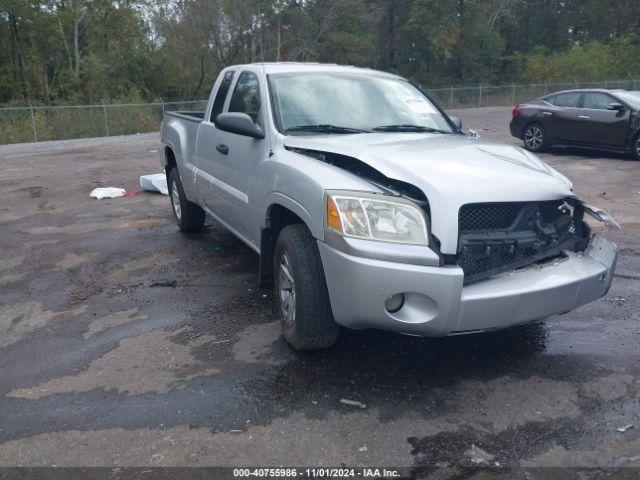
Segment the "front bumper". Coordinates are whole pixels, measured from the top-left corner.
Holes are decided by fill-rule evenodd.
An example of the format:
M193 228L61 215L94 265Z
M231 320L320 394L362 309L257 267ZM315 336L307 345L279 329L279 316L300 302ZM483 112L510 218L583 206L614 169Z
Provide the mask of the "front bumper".
M617 258L617 245L595 235L586 251L578 254L568 251L567 258L542 265L534 265L512 272L505 273L470 285L463 285L463 270L456 266L423 266L354 256L338 250L322 242L318 243L327 282L334 319L338 324L355 329L374 328L424 336L440 336L503 328L518 324L539 320L554 314L564 313L603 296L610 287ZM384 307L385 299L396 293L405 293L405 304L398 312L390 313Z

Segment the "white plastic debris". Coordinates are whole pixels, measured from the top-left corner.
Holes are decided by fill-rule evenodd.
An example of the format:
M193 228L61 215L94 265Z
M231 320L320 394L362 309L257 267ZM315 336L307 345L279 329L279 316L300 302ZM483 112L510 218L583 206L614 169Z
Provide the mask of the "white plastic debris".
M492 461L495 456L485 451L478 447L474 444L472 444L470 449L464 452L464 456L469 459L470 462L474 464L488 464Z
M358 407L362 409L366 409L367 405L361 402L342 398L341 400L340 398L340 403L347 405L354 406Z
M140 176L139 183L140 187L144 190L158 192L164 195L168 195L168 190L166 177L165 173L154 174L144 175Z
M616 431L623 433L632 428L633 428L633 424L628 424L623 426L615 429L618 430Z
M98 199L111 198L115 198L120 197L126 195L126 190L121 188L111 187L103 187L101 188L97 188L93 189L90 193L90 197Z

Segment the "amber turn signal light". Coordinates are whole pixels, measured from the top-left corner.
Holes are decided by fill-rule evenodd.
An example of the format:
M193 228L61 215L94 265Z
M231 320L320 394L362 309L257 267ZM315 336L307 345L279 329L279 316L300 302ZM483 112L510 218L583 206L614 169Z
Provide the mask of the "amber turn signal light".
M342 232L342 226L340 216L336 205L334 201L331 197L327 197L327 226L337 231Z

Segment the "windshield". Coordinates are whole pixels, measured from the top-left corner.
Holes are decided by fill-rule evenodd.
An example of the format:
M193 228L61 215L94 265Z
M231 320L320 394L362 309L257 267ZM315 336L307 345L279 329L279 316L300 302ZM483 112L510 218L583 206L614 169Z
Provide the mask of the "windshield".
M285 133L297 135L321 132L333 134L358 133L376 131L430 132L453 133L452 127L429 99L416 88L406 81L369 75L325 73L274 74L269 77L274 99L275 114L280 127Z
M623 92L616 92L619 97L628 104L635 109L640 109L640 91L625 91Z

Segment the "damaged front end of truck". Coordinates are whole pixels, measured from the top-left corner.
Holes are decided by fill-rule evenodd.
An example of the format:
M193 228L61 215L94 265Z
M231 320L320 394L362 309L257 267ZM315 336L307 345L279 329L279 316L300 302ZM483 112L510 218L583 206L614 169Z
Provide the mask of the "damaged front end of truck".
M441 265L457 265L464 271L464 285L471 284L505 272L513 271L536 264L541 265L551 262L559 262L568 258L568 252L581 253L589 247L592 236L591 229L584 217L589 215L610 229L621 228L607 212L586 204L573 195L562 199L543 201L468 203L460 206L458 213L458 240L455 254L440 251L440 238L430 234L430 246L439 256ZM402 180L391 178L367 163L355 157L334 152L287 146L287 150L327 163L363 178L386 194L398 196L411 200L423 210L427 218L431 218L431 207L425 194L420 188Z
M500 273L526 267L533 264L554 261L561 261L567 258L567 252L582 252L589 246L592 231L583 216L588 213L609 227L619 227L611 217L605 212L586 205L575 197L554 201L468 204L461 207L459 215L459 242L456 262L465 272L465 284L476 282Z

